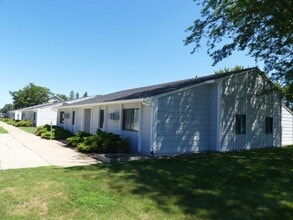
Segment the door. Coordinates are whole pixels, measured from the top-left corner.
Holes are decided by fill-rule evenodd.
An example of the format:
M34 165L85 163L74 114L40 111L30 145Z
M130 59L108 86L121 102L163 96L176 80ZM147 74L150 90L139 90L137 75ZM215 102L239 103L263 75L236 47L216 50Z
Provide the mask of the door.
M84 112L84 130L85 132L89 132L90 133L91 117L91 109L85 109Z

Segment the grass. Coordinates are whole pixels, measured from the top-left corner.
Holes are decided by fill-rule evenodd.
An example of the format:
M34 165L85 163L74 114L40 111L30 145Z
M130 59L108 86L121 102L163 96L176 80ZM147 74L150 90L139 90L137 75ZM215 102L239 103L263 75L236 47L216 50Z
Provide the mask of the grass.
M35 127L17 127L29 133L35 134L37 130L37 128Z
M0 219L291 219L293 215L293 146L284 148L264 149L234 153L209 153L169 159L138 161L110 164L102 164L84 167L64 168L50 167L0 171Z
M0 127L0 134L4 134L8 133L8 131L2 127Z

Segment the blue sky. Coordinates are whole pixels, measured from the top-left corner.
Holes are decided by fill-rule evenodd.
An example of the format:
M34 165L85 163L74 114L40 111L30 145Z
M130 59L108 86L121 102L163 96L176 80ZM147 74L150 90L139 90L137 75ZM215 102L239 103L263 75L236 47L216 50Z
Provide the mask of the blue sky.
M199 15L199 7L191 0L69 0L0 0L0 72L1 76L0 97L0 107L13 101L8 91L18 90L31 83L49 88L53 93L62 93L68 96L71 90L82 94L86 91L91 95L104 94L121 90L199 76L211 74L219 68L232 67L236 65L251 66L257 65L254 59L242 53L236 53L230 58L213 67L205 47L191 56L192 46L184 46L183 41L188 34L184 31Z

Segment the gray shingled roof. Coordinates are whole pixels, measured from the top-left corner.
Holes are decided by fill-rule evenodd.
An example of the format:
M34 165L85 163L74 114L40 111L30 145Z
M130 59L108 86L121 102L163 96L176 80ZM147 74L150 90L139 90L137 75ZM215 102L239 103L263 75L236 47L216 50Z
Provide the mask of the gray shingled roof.
M200 77L177 81L166 83L149 86L131 89L108 94L100 96L97 96L93 98L71 104L65 104L61 107L79 106L84 105L89 105L97 103L109 102L125 100L130 100L134 99L147 98L162 94L176 90L186 87L194 85L207 81L215 79L222 78L234 74L239 74L254 71L260 71L259 69L254 67L254 68L243 69L243 70L229 72L221 74L215 74L207 76Z

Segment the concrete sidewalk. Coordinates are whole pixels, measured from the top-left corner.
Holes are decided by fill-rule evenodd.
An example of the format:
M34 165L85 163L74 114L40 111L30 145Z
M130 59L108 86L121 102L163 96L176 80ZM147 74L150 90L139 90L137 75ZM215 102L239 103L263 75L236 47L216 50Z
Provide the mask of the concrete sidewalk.
M98 161L88 156L75 151L69 148L64 147L60 142L56 141L46 140L32 134L30 134L20 129L2 122L0 120L0 126L6 129L10 133L6 134L0 134L0 169L4 169L23 168L44 166L53 165L57 166L66 167L86 165L94 164L98 163Z

